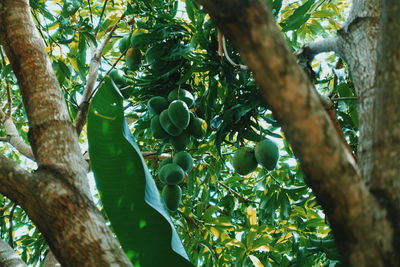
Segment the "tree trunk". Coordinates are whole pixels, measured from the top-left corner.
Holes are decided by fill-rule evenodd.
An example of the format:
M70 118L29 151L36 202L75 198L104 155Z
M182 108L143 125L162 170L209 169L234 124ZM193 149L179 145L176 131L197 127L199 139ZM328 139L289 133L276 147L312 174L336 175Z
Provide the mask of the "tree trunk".
M198 0L210 14L215 23L234 44L253 72L256 80L261 87L264 99L280 124L301 163L309 184L315 193L329 220L336 240L346 266L400 266L393 241L396 231L388 214L388 210L382 208L378 200L367 185L353 159L349 154L323 108L315 90L297 64L264 2L260 0ZM372 158L372 143L373 123L376 50L376 42L379 6L374 0L368 1L355 1L348 24L339 34L340 41L330 47L339 49L342 55L348 58L359 97L361 94L360 109L360 144L360 157L362 172L370 181ZM370 9L353 19L355 12L365 11L368 7ZM361 28L365 24L366 29Z
M380 0L355 0L346 23L338 32L337 44L338 48L338 53L345 59L349 66L352 76L358 98L359 138L357 161L360 168L363 179L368 183L370 183L373 163L373 137L374 127L373 123L376 109L374 103L376 87L376 58L377 60L376 50L378 35L378 30L380 11Z
M27 266L16 253L4 240L0 239L0 265L3 267L27 267Z
M0 5L0 38L19 84L30 127L29 137L33 153L39 167L35 173L31 174L21 169L13 162L0 155L0 191L23 208L41 232L60 263L64 266L132 266L108 227L102 215L88 195L88 186L84 161L80 149L76 132L70 120L67 108L57 80L53 71L51 62L45 51L43 42L38 33L32 18L28 0L1 0Z
M396 260L395 265L400 266L400 187L400 92L400 24L399 20L400 8L400 2L396 0L384 0L382 3L382 14L379 35L377 69L377 86L375 102L376 111L374 129L374 141L373 145L374 153L374 160L371 184L371 190L378 200L382 208L386 210L394 233L394 240L388 240L383 245L393 247L395 252L393 256ZM386 266L389 266L390 261Z

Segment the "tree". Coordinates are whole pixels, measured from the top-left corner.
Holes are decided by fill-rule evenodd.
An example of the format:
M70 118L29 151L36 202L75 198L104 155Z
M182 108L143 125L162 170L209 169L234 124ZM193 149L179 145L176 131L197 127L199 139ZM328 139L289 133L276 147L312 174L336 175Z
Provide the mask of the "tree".
M395 266L400 264L398 233L399 206L398 120L399 54L397 33L400 27L396 20L400 5L392 0L354 1L344 24L340 27L346 3L308 0L285 4L280 1L243 0L185 1L185 13L181 14L182 3L177 1L139 1L132 3L121 1L65 1L57 7L58 0L51 4L45 1L3 0L0 4L0 38L2 46L1 85L5 92L1 98L6 105L2 112L4 141L12 144L13 150L3 147L0 159L0 191L4 196L2 209L8 219L3 219L2 235L13 248L14 222L20 227L25 224L35 232L33 236L20 234L20 253L25 261L34 264L39 262L46 242L60 263L66 266L132 266L89 193L86 164L79 145L86 143L86 117L93 94L112 77L125 98L127 118L153 176L157 177L159 160L169 155L168 141L154 139L150 130L150 115L145 104L153 96L166 96L177 87L191 91L197 96L194 114L209 124L205 138L193 141L188 150L195 160L195 166L181 186L184 193L179 212L171 213L182 241L193 263L206 266L249 266L272 266L344 264L350 266ZM250 175L239 176L228 163L239 146L253 146L266 136L280 140L281 156L277 170L268 171L260 167ZM122 37L128 37L139 54L131 65L125 50L113 48ZM13 250L3 241L1 263L7 266L24 266L14 255ZM316 55L332 51L336 54L324 59L329 67L317 69L313 60ZM124 75L116 77L113 69L119 69ZM36 167L20 154L35 160ZM89 63L86 50L93 51ZM34 257L25 250L32 246ZM28 223L26 214L37 228ZM325 38L314 41L317 34ZM310 186L320 206L306 184ZM293 163L295 156L301 164ZM121 241L121 233L114 229ZM297 60L292 51L297 49ZM156 180L159 190L163 186ZM25 112L18 108L23 104Z

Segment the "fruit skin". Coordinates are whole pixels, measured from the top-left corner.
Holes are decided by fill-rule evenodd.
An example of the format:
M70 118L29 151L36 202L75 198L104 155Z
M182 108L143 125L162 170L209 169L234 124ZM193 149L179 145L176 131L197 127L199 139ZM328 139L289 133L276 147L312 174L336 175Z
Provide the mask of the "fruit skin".
M120 53L124 53L130 46L130 38L131 37L127 36L121 39L120 40L118 44L118 46Z
M182 182L184 178L184 172L182 168L178 165L174 163L170 163L165 165L160 169L159 173L159 177L161 181L167 184L172 185L178 184Z
M159 165L160 170L161 168L162 167L167 164L172 163L173 163L173 158L167 158L163 160L162 160Z
M173 212L177 210L181 201L182 195L182 191L180 187L176 185L165 185L162 191L162 196L165 204L168 209L169 210Z
M152 133L154 137L154 138L159 139L163 139L168 137L168 134L162 127L159 120L159 115L155 115L151 120L151 127Z
M254 150L248 147L242 147L235 151L232 162L233 166L235 169L239 174L244 175L248 174L254 171L256 168L258 164L256 159L255 156Z
M268 139L265 139L257 144L255 148L255 157L258 163L268 170L273 170L276 166L277 163L279 159L279 149L275 142L272 141Z
M151 112L154 114L159 114L164 110L168 108L168 102L166 98L159 96L154 96L148 101L148 105L147 105L150 112Z
M187 128L189 124L190 120L190 115L189 110L185 102L181 100L175 100L169 105L168 110L168 115L172 124L178 128L183 130Z
M204 138L207 128L207 124L203 119L199 118L193 116L193 120L192 118L189 124L188 129L189 134L196 138L196 139L200 139Z
M120 74L118 70L115 69L113 70L109 73L109 75L115 83L116 84L119 86L126 86L127 82L124 76Z
M142 56L141 52L139 49L132 47L127 50L125 59L126 65L130 70L134 71L138 69L139 68Z
M175 100L181 100L185 102L188 107L189 108L193 107L194 103L194 98L192 94L188 91L183 89L173 89L168 95L168 100L169 102L173 102Z
M176 136L180 135L183 131L184 130L180 129L173 125L171 121L170 120L168 113L168 109L167 109L163 111L162 111L159 118L160 123L162 127L168 134L172 136Z
M173 158L173 163L177 164L187 173L191 171L193 167L193 159L190 154L184 151L182 151L177 153L176 153Z
M190 142L190 136L187 132L183 132L178 136L174 137L170 137L170 142L173 147L176 151L180 151L185 150L187 146Z

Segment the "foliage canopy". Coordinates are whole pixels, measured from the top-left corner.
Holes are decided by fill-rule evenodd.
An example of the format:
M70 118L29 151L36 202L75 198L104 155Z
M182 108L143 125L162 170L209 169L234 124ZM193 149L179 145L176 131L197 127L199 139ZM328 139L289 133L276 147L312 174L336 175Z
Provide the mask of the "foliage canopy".
M221 56L222 41L212 20L194 0L101 1L59 0L31 0L32 13L51 59L72 119L76 116L86 83L90 65L91 51L100 44L114 25L118 28L104 49L98 83L102 83L106 75L111 76L124 97L125 114L132 132L142 152L153 152L144 157L160 191L164 185L156 178L161 160L174 154L173 148L169 142L154 138L151 129L151 115L146 104L154 96L168 97L169 93L178 88L187 90L195 96L195 102L191 110L197 118L202 118L208 125L204 139L193 139L187 149L194 161L194 166L180 186L183 192L182 202L177 212L171 213L177 230L191 261L198 266L258 266L335 266L341 262L329 226L322 211L313 195L290 147L268 108L261 100L260 91L250 71L231 64L226 56ZM347 0L305 0L294 1L268 0L275 18L293 51L321 36L326 37L339 29L348 8ZM22 210L3 196L1 200L0 237L12 243L28 264L37 265L44 256L45 242ZM354 96L354 90L345 64L330 53L313 61L311 76L318 90L338 98ZM259 166L256 171L244 176L235 172L231 163L233 153L241 146L255 147L263 138L270 138L279 145L280 157L276 170L269 171ZM27 142L28 128L16 79L7 60L2 56L0 74L2 88L10 86L12 99L12 115L22 137ZM353 149L357 146L358 123L355 104L350 101L336 101L336 113L346 138ZM34 170L34 164L5 143L0 148L1 152ZM226 39L226 53L232 61L244 65L240 57ZM129 46L135 47L135 55L127 60L125 54ZM83 149L88 145L85 131L80 138ZM7 94L2 93L2 102L7 104Z

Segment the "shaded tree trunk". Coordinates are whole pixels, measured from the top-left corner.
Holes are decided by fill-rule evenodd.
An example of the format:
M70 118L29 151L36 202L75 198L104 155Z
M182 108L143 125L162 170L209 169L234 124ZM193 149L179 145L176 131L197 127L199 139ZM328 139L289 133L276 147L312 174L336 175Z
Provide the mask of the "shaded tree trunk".
M38 33L30 13L29 0L2 0L0 4L0 38L18 81L30 126L29 138L33 153L39 167L35 173L31 174L23 170L12 161L0 155L0 191L23 208L42 233L60 263L64 266L132 266L106 224L102 215L88 195L88 186L84 161L79 147L77 133L70 120L68 111L57 80L53 71L51 62L45 51L43 42Z
M381 178L377 182L383 190L383 195L391 195L395 197L379 197L374 188L369 186L369 182L375 183L376 178L372 179L373 162L375 150L373 143L373 134L381 129L374 126L376 81L375 68L379 18L379 2L374 0L362 1L354 1L353 7L346 25L338 32L338 36L323 45L314 48L316 53L330 50L334 50L346 59L350 66L359 98L360 135L359 162L360 169L349 154L322 106L317 93L297 64L264 2L260 0L198 0L210 14L215 23L234 44L253 72L256 80L261 85L264 99L279 122L300 161L309 183L328 217L339 248L342 253L346 266L400 266L400 255L394 239L398 234L391 213L397 210L393 206L400 207L398 202L400 191L396 188L389 192L390 186L399 184L393 177L400 172L398 163L388 163L386 171L388 179ZM395 119L400 115L394 105L386 109L397 113L393 114L393 124L395 128L391 128L388 138L384 138L388 144L397 140L399 123ZM392 154L396 156L400 149L387 145L380 160L386 160L390 151L397 150ZM392 92L393 102L399 101L397 93ZM398 57L398 50L392 52L389 57ZM378 119L381 124L384 120L383 116ZM396 90L386 85L387 90ZM392 48L398 48L398 41ZM381 53L387 53L382 48ZM392 71L393 77L397 71ZM387 24L383 19L382 24Z
M4 240L0 239L0 265L3 267L27 267L27 266L16 253Z

